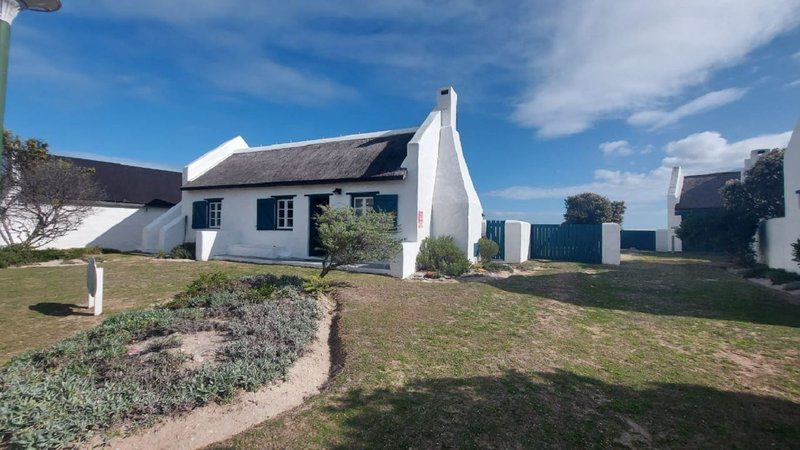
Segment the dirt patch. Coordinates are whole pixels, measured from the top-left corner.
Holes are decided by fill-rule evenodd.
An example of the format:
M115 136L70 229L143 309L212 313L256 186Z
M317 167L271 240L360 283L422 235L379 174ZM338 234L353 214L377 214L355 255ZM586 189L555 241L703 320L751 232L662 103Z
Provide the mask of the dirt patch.
M182 416L169 419L152 428L128 437L111 440L105 444L114 449L194 449L203 447L234 436L260 423L302 404L305 399L318 393L328 380L331 369L331 355L329 340L335 308L329 299L325 298L321 302L326 311L320 321L314 342L310 343L303 356L299 358L289 370L285 378L255 392L245 392L239 395L230 403L223 405L213 404L198 408ZM198 349L207 349L214 338L208 336L202 337L197 336L190 345L183 344L189 352Z

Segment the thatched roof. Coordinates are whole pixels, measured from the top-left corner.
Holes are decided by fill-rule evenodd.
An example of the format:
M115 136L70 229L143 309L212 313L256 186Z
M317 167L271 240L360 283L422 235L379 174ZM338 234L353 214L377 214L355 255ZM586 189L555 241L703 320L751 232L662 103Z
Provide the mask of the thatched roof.
M675 208L677 210L703 209L720 208L724 207L723 199L720 191L728 181L741 179L741 172L735 171L689 176L685 176L683 182L680 199Z
M403 130L402 132L355 136L351 139L343 138L267 147L253 149L233 154L205 173L182 186L184 190L223 188L318 184L333 182L353 182L403 179L407 172L401 165L407 154L407 146L413 135L413 131Z

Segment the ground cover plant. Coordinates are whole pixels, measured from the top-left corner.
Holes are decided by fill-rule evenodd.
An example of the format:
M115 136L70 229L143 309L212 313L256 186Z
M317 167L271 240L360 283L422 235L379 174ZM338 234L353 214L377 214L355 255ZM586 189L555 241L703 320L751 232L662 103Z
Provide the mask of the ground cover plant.
M788 283L800 281L800 274L798 274L781 269L771 268L763 264L757 264L743 273L746 278L765 278L770 279L771 282L778 285L783 285Z
M241 389L255 390L285 374L313 337L322 311L314 298L303 291L301 277L261 275L236 278L223 274L209 274L195 281L176 300L161 308L126 312L111 317L98 326L48 347L14 358L0 370L0 444L15 447L53 447L73 445L92 435L124 425L128 429L150 423L163 416L190 410L204 404L229 400ZM184 339L198 341L198 336L215 343L214 357L199 363L178 349Z
M67 260L84 258L88 255L94 255L103 253L102 249L94 247L66 249L37 249L20 244L16 244L0 248L0 268L5 268L13 266L25 265L56 260Z

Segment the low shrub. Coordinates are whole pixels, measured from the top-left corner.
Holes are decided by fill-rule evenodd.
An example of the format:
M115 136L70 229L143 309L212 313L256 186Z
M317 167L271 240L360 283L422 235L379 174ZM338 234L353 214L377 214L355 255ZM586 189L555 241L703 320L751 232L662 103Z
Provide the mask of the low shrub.
M330 292L334 289L331 283L327 278L320 277L317 274L306 279L304 283L303 288L306 293L313 294L325 294Z
M185 308L125 312L111 317L96 327L50 346L12 359L0 371L0 446L34 448L78 447L93 433L113 431L122 426L133 428L153 423L158 418L190 410L209 403L229 401L240 389L254 391L283 376L314 337L322 312L314 297L304 293L294 277L257 276L235 280L215 274L208 274L190 285L198 295L187 297ZM180 334L213 330L225 338L214 357L195 367L185 365L188 356L174 350L180 345ZM270 301L258 301L246 287L266 291L267 284L281 280L288 283L271 285ZM226 290L234 284L244 289ZM140 345L146 339L150 345Z
M482 267L487 271L491 272L495 272L512 271L513 270L511 266L507 264L495 262L490 262L486 264L482 264Z
M96 255L102 253L102 249L95 247L78 248L68 249L36 249L21 245L10 245L0 249L0 268L38 263L56 260L63 260L80 259L84 258L88 255Z
M188 259L195 260L195 255L196 245L195 243L187 242L174 247L169 254L170 259Z
M449 276L459 276L465 273L469 270L471 263L462 250L457 247L452 236L442 236L438 237L429 237L423 240L421 244L419 253L417 257L417 267L421 270L429 270L439 272Z
M791 282L800 281L800 275L780 269L774 269L762 264L757 264L742 274L746 278L768 278L773 283L777 285L782 285Z
M492 259L499 254L500 249L498 244L492 240L487 238L480 238L478 241L478 253L480 257L481 263L485 265L491 263Z

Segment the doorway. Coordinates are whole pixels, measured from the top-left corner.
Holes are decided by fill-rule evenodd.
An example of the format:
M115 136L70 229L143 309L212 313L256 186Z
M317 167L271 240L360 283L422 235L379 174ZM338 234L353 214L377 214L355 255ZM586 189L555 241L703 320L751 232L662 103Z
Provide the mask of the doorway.
M319 231L314 217L320 212L320 206L329 206L329 194L317 194L315 195L309 195L309 256L324 256L325 252L320 249L321 244L319 235Z

